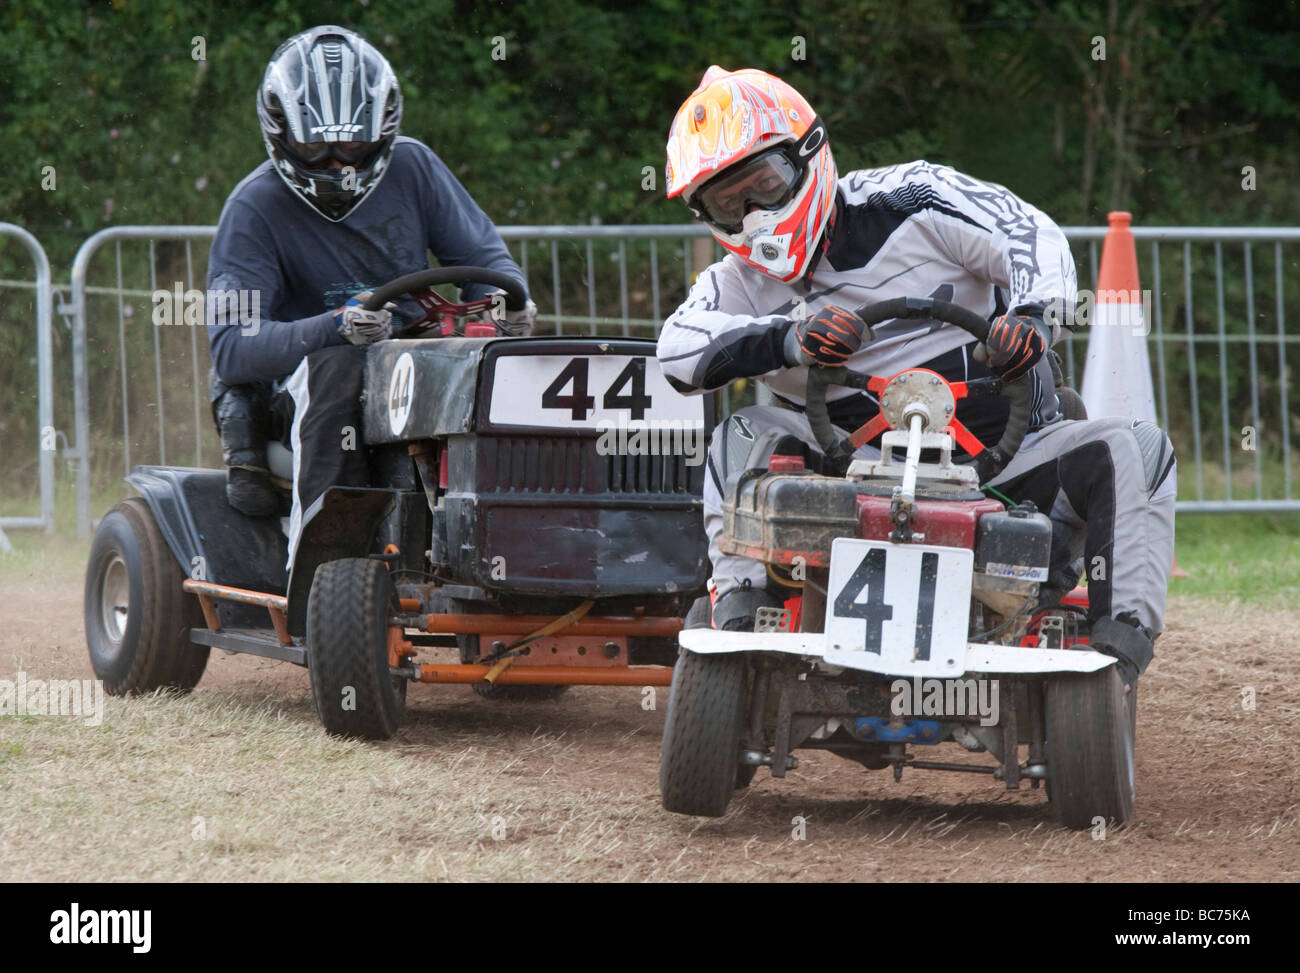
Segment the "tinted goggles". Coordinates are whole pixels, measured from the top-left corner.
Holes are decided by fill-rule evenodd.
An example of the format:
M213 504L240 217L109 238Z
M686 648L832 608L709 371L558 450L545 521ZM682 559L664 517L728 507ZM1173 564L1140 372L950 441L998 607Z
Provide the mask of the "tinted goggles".
M818 120L798 142L781 145L757 154L726 170L705 184L689 201L703 219L731 234L742 232L745 215L754 207L765 210L776 210L788 204L800 187L807 168L807 161L825 141L824 128Z
M307 166L318 166L331 157L346 165L356 166L365 161L380 147L380 143L351 141L325 142L300 142L286 138L286 146L297 159Z

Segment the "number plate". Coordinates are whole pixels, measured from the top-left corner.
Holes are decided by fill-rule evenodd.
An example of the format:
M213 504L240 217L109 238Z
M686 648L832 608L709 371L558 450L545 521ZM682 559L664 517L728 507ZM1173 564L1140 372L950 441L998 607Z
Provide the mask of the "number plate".
M684 423L683 428L703 428L704 404L702 396L684 396L669 386L656 359L649 356L515 356L498 357L495 363L489 418L492 425L584 429L596 429L643 421Z
M952 675L964 672L972 585L973 552L967 549L837 538L832 546L825 627L826 662L897 675ZM873 657L866 666L863 653Z

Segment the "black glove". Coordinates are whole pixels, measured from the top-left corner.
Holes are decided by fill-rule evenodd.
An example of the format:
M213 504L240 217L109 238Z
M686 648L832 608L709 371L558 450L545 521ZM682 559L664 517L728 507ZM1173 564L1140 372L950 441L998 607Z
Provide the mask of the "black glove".
M858 350L867 329L865 323L852 311L833 305L825 308L810 317L797 321L786 337L785 352L787 363L792 366L818 364L832 366L842 365L848 357Z
M1030 372L1047 351L1049 330L1040 312L1026 312L1020 313L1009 313L992 322L985 347L976 351L976 360L983 360L1005 380L1012 381Z

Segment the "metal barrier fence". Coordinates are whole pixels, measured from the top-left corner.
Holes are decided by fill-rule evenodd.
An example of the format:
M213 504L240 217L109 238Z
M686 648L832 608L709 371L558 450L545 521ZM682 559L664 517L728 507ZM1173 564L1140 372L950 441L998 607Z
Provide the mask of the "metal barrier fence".
M1180 447L1183 474L1195 476L1195 498L1178 501L1179 512L1298 511L1300 499L1293 496L1286 350L1299 337L1285 334L1284 243L1300 242L1300 229L1170 228L1135 227L1143 282L1154 294L1150 341L1155 364L1158 419ZM679 304L696 273L722 253L703 226L694 225L506 227L499 228L525 272L535 299L543 309L539 331L655 336L664 316ZM59 311L72 315L79 534L89 533L91 486L87 301L92 295L113 298L116 304L118 372L124 470L132 465L127 319L133 316L128 299L147 298L159 288L158 245L166 240L183 244L185 290L196 287L194 245L211 240L215 227L141 227L110 227L85 240L73 263L71 303ZM1247 355L1249 408L1240 410L1256 433L1268 433L1269 469L1264 469L1264 449L1253 453L1253 497L1234 496L1234 479L1242 479L1231 433L1238 425L1231 409L1241 390L1230 388L1228 358L1239 351ZM206 410L207 344L189 327L188 376L192 403L195 464L201 463L205 441L216 442ZM1209 343L1218 353L1218 421L1223 465L1208 466L1204 447L1201 392L1207 357L1196 352ZM1276 333L1261 333L1256 326L1254 246L1271 243ZM159 327L152 328L154 394L157 414L157 462L167 462L168 431L161 403L177 396L164 380ZM1244 327L1228 327L1224 246L1241 244ZM1102 227L1066 227L1085 283L1095 281ZM147 240L149 289L123 287L123 240ZM1214 321L1196 313L1196 264L1205 263L1204 244L1213 244ZM88 274L92 257L109 241L115 243L115 285L89 286ZM1260 366L1261 347L1277 360L1277 410L1271 417L1260 387L1268 384ZM1082 333L1064 344L1064 362L1071 383L1077 387L1082 371L1075 345L1087 338ZM1183 328L1166 327L1165 304L1182 304ZM1182 277L1181 296L1161 289L1179 271ZM1185 403L1170 391L1185 379L1189 391ZM612 265L617 283L600 271L601 262ZM174 275L163 278L165 290L182 282ZM170 253L170 268L180 268L180 252ZM1169 346L1184 346L1185 357L1174 356ZM1191 470L1188 463L1186 438L1191 440Z
M31 282L15 280L0 281L0 287L32 288L37 336L37 383L38 387L36 445L39 482L40 512L38 516L0 516L0 551L11 548L4 532L5 528L39 527L52 532L54 525L54 461L55 455L53 399L53 358L51 324L51 277L49 263L44 250L36 238L25 229L9 223L0 223L0 236L18 239L30 253L36 275Z
M1152 292L1153 311L1148 342L1154 345L1157 420L1168 430L1173 422L1169 390L1176 370L1167 357L1166 345L1185 345L1189 363L1186 372L1190 435L1173 439L1182 454L1180 438L1191 439L1191 472L1185 455L1180 455L1181 474L1193 473L1196 485L1195 499L1178 501L1177 512L1191 513L1300 511L1300 498L1293 497L1292 425L1295 420L1290 411L1287 346L1300 343L1300 335L1286 332L1286 304L1284 243L1300 243L1300 228L1132 227L1139 250L1139 268L1143 286ZM1206 499L1207 466L1204 457L1197 345L1210 344L1217 352L1218 401L1222 467L1214 476L1222 475L1223 499ZM1266 379L1259 363L1261 345L1275 349L1277 412L1273 418L1278 435L1278 468L1271 492L1281 496L1265 497L1264 451L1258 438L1266 429L1261 391ZM1213 244L1214 302L1214 329L1208 333L1196 331L1194 244ZM1256 327L1255 246L1271 243L1274 328L1272 334L1260 334ZM1226 245L1240 245L1242 330L1229 331L1224 270ZM1182 331L1165 328L1162 268L1172 266L1181 272ZM1241 402L1235 406L1246 422L1232 421L1234 390L1229 387L1229 356L1243 345L1248 371L1249 412ZM1071 242L1088 241L1091 281L1097 281L1097 241L1104 239L1106 228L1065 227ZM1254 498L1234 497L1234 455L1250 454ZM1072 354L1068 363L1070 384L1076 386ZM1300 268L1293 256L1290 266L1293 278ZM1175 249L1161 250L1161 244L1182 244ZM1293 307L1292 320L1300 309Z

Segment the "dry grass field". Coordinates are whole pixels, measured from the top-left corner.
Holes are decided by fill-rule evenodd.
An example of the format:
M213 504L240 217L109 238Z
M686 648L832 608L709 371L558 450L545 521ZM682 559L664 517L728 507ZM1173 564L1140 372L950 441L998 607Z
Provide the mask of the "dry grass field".
M380 744L331 739L317 724L305 669L216 651L198 691L188 697L108 698L103 724L44 716L0 716L0 877L10 880L170 880L733 881L795 880L1138 881L1300 880L1300 693L1299 612L1177 596L1153 667L1143 681L1138 733L1138 814L1135 826L1097 838L1057 828L1042 790L1010 791L984 777L909 771L901 782L827 754L803 754L800 768L779 782L763 771L721 820L668 815L658 803L657 764L666 690L649 711L637 689L575 688L556 703L485 702L464 687L412 687L406 723L394 740ZM0 577L0 679L91 678L81 625L81 577L74 557L37 557ZM1254 689L1254 710L1241 705L1247 687Z

